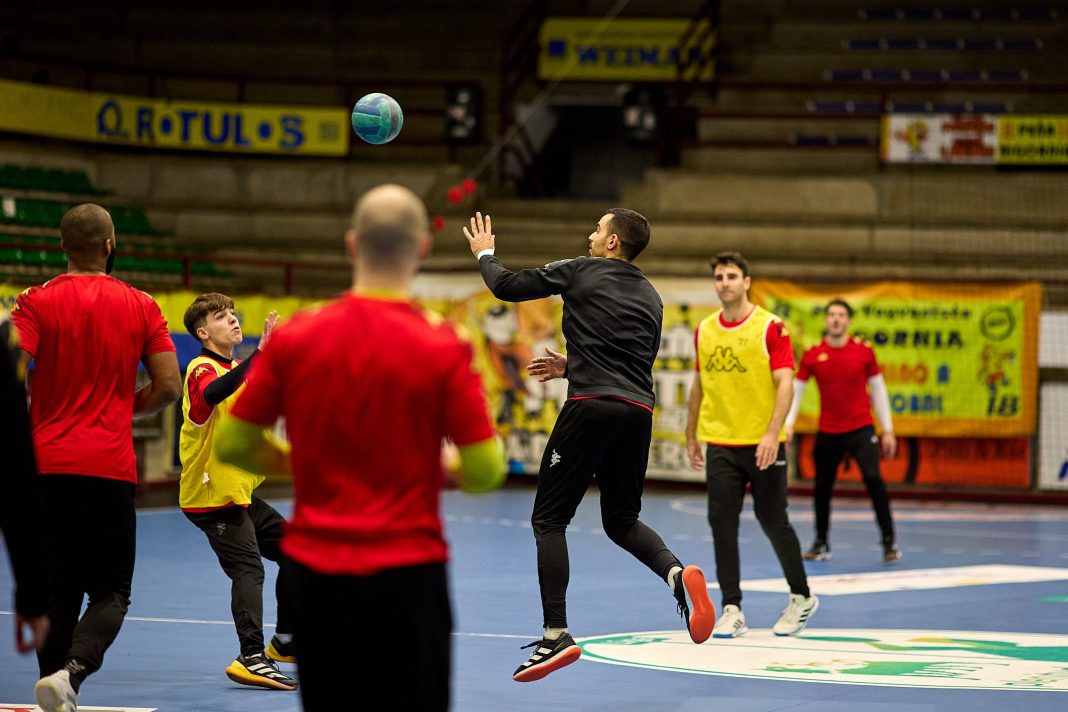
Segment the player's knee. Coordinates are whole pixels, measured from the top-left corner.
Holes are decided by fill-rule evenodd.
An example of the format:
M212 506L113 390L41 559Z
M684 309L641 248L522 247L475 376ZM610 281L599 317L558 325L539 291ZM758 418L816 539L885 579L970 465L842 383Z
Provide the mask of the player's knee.
M761 508L757 507L754 511L757 520L765 532L772 531L783 526L787 521L784 511L774 508Z
M637 521L637 517L615 517L617 518L604 519L602 523L603 529L605 533L611 541L618 545L622 545L631 529Z
M547 536L565 534L568 522L558 520L538 517L540 518L532 518L531 524L536 540L540 540Z

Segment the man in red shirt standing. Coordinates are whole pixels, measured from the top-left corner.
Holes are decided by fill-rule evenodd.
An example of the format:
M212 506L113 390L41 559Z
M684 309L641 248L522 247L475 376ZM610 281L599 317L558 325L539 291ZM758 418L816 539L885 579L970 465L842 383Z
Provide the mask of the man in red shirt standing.
M814 452L816 475L814 502L816 522L816 540L804 557L810 560L827 560L831 558L828 536L831 497L839 465L848 452L858 464L874 510L881 534L885 562L892 563L902 556L896 545L888 494L880 473L880 438L875 434L871 412L874 407L882 428L881 449L884 457L893 459L897 447L886 386L871 345L858 337L850 337L849 332L853 310L845 300L834 299L825 308L826 338L805 353L795 378L793 401L786 420L787 434L791 440L803 393L810 377L815 376L820 394L820 417Z
M480 378L472 365L472 346L447 323L420 310L410 301L410 285L431 244L425 205L411 191L395 184L375 187L359 200L344 244L354 267L354 289L339 299L299 315L272 334L270 347L255 358L245 389L215 434L216 457L250 472L268 475L292 472L295 490L293 513L283 535L282 551L292 562L295 601L293 634L300 647L297 663L304 710L313 711L345 708L443 710L448 709L452 625L446 573L448 553L439 513L443 477L441 459L443 438L450 438L460 449L459 485L470 492L492 490L503 481L506 472L503 447L494 434ZM262 435L281 416L292 447L291 458Z
M48 615L53 629L38 657L42 677L35 686L36 702L47 712L75 711L77 693L86 676L100 668L104 654L117 635L128 609L134 564L136 524L134 506L136 471L131 418L156 413L179 396L181 383L175 349L159 307L150 296L110 276L117 240L110 215L99 205L83 204L70 209L61 221L61 245L69 261L66 273L19 295L12 316L21 337L21 348L35 364L30 380L30 417L45 510L49 577ZM144 364L150 380L143 388L135 389L139 362ZM84 615L79 618L84 595L89 599Z

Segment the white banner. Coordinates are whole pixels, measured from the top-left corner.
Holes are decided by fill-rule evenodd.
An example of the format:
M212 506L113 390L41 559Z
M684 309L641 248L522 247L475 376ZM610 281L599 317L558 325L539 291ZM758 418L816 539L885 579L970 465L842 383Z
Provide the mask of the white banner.
M911 114L889 114L883 116L881 149L883 161L893 163L948 163L993 164L997 161L998 132L996 116L989 115Z
M1041 386L1040 401L1038 488L1045 490L1068 490L1068 383L1046 383Z

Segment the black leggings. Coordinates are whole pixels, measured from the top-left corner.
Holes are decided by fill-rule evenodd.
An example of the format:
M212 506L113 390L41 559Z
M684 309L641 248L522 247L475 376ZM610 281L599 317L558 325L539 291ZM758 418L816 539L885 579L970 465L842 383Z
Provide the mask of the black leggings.
M203 513L186 513L187 518L204 532L224 571L231 580L231 606L242 655L251 655L264 652L263 615L263 599L262 592L265 574L261 557L279 563L279 572L276 583L277 617L277 633L288 633L292 632L288 559L281 554L279 547L284 519L278 512L260 498L253 496L249 507L233 506Z
M894 529L887 490L880 474L880 453L879 442L873 427L869 425L846 433L834 434L819 432L816 438L813 456L816 472L814 503L816 522L816 535L819 540L826 542L829 534L831 499L839 465L847 452L851 455L859 467L877 519L883 542L894 541Z
M89 673L99 670L105 653L117 636L129 607L136 546L135 487L133 483L90 476L49 474L38 477L47 526L43 527L47 543L49 596L48 614L52 630L37 657L42 677L60 670L69 656L84 661ZM83 615L79 616L85 595L90 599Z
M652 413L642 407L612 398L591 398L566 401L543 452L531 522L537 545L537 559L543 611L543 625L548 628L566 628L566 591L569 580L569 562L565 532L595 473L600 490L600 502L603 530L611 540L634 556L665 581L670 568L681 565L658 534L638 520L651 440Z
M798 540L787 514L786 456L784 447L780 445L775 464L762 471L757 468L755 457L756 446L728 447L709 444L706 453L706 469L708 500L708 517L713 535L718 581L721 589L723 605L740 605L742 598L738 540L741 511L747 483L751 490L756 517L775 552L792 594L810 595Z

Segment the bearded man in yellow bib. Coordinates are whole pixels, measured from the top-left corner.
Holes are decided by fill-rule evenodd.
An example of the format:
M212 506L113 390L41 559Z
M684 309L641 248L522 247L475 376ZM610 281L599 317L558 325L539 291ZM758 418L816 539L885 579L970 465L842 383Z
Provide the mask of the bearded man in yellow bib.
M747 261L737 252L724 252L711 259L716 290L723 307L702 321L696 329L697 373L690 393L686 433L688 457L695 470L705 467L708 497L708 517L713 536L718 580L722 594L722 612L711 634L718 638L736 638L748 631L741 605L740 565L738 545L739 519L747 484L751 489L756 517L772 545L790 588L789 603L772 631L781 637L800 634L819 604L809 589L798 538L787 517L787 467L784 424L793 393L794 357L789 335L780 318L749 301L748 292L751 282Z
M276 662L296 662L291 631L287 562L280 552L283 518L274 508L252 493L264 478L217 460L214 435L245 383L246 372L257 352L265 347L278 316L272 311L265 323L257 351L241 363L233 359L234 347L244 340L232 299L223 294L211 293L199 296L186 311L183 321L189 333L202 344L202 352L188 364L182 401L184 420L178 441L182 466L179 503L187 518L205 534L225 573L232 580L231 607L240 645L240 655L226 668L227 677L240 684L286 691L297 690L297 682L278 670ZM278 614L276 634L264 651L262 590L265 574L261 557L279 563L277 586Z

